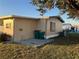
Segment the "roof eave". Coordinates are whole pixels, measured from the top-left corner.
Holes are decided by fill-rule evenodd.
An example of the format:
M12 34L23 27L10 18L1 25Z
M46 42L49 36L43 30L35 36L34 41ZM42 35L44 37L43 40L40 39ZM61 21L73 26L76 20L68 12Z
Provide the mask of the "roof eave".
M48 18L58 18L63 24L64 22L64 20L59 16L51 16Z

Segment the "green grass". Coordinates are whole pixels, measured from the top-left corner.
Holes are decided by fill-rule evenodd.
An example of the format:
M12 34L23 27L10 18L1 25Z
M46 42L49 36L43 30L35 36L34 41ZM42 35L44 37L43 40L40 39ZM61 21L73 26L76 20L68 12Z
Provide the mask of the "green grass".
M68 33L68 35L75 37L79 37L79 33L70 32L72 33Z
M79 40L78 42L74 41L79 39L78 35L75 33L75 34L74 36L74 33L69 33L66 38L62 37L53 38L55 39L55 42L53 42L44 46L40 48L36 48L22 45L16 44L5 44L1 43L0 46L0 59L79 59ZM74 38L75 36L76 35L77 35L76 37L78 38L76 39Z
M54 42L52 43L60 45L61 44L66 45L79 44L79 33L67 33L67 36L66 37L62 37L60 36L52 39L54 39Z

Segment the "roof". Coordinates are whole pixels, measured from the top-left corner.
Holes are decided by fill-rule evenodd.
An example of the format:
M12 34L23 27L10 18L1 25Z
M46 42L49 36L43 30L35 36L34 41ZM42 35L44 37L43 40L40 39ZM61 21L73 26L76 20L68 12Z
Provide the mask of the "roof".
M8 16L1 16L0 19L4 19L11 18L18 18L25 19L36 20L40 20L41 18L42 17L38 18L28 17L21 16L12 15ZM60 16L50 16L48 17L43 17L44 19L47 18L45 19L50 18L58 18L58 20L60 20L63 24L64 22Z
M19 18L26 19L35 20L39 20L39 18L27 17L21 16L12 15L8 16L0 16L0 19L4 19L11 18Z
M72 24L68 23L63 23L64 26L72 26Z
M62 22L63 24L64 22L64 20L59 16L51 16L48 18L56 18Z
M63 25L72 25L69 23L63 23Z

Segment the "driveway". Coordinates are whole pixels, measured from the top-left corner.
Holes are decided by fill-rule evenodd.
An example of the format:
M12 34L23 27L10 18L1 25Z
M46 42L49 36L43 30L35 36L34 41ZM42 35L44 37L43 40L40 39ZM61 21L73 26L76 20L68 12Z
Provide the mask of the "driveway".
M54 40L52 39L28 39L26 40L22 40L21 39L20 44L27 45L35 47L40 47L48 43L50 43Z

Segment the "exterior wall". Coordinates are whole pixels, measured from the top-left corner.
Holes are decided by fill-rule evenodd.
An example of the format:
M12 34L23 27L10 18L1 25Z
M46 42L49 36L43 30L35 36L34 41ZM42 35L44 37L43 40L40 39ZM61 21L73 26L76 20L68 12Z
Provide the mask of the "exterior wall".
M15 18L14 25L14 39L18 41L18 40L25 39L30 39L34 37L34 30L36 29L37 25L37 21L35 20L25 19Z
M4 19L3 22L3 33L5 33L11 36L13 36L13 31L14 27L13 29L14 25L14 20L12 19ZM10 24L9 28L6 28L6 24Z
M55 34L62 31L63 29L62 28L63 24L62 23L59 19L55 18L49 18L51 19L47 18L44 18L38 21L38 28L37 26L38 30L44 31L42 32L45 32L46 37L47 36ZM56 24L55 28L55 32L50 32L50 22L54 22Z
M55 34L62 31L62 22L56 18L51 18L47 20L47 28L46 35L50 35ZM50 22L54 22L55 24L55 32L50 32Z
M4 20L0 19L0 33L4 32L3 31L3 21Z
M0 26L0 34L3 33L3 26Z
M0 19L0 26L4 25L3 24L3 19Z
M40 19L38 22L37 30L40 30L44 32L46 31L46 19L42 18L44 19Z

